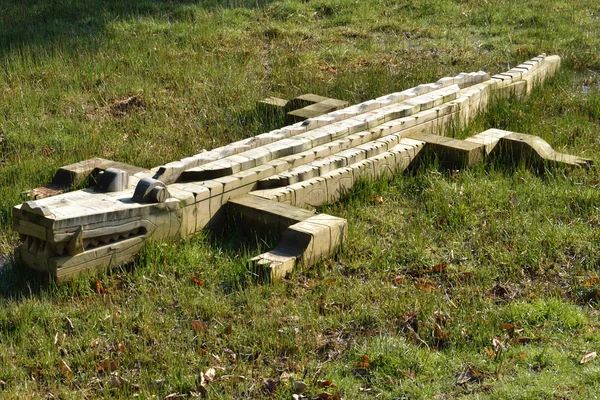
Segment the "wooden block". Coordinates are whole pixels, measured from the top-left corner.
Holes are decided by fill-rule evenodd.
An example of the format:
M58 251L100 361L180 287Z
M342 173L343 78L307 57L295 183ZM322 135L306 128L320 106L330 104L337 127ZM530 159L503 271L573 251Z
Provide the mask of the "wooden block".
M326 184L327 195L326 202L332 203L338 200L348 194L354 183L354 175L351 168L339 168L328 173L322 176Z
M313 94L305 94L292 99L288 102L284 108L285 113L303 108L313 104L321 102L330 99L326 97Z
M236 221L249 228L258 230L264 232L268 232L276 234L280 234L291 225L302 221L314 216L314 212L309 211L281 203L250 195L246 195L231 200L228 204L228 212L236 218Z
M312 118L347 107L348 102L334 99L326 99L321 101L320 101L301 108L289 111L286 115L286 122L292 123Z
M279 113L283 114L285 106L288 102L287 100L275 97L267 97L257 102L257 107L260 112L268 114L275 114Z
M490 129L468 138L464 141L472 142L484 146L485 151L486 155L489 155L502 137L506 136L511 134L511 132L497 129Z
M472 142L434 135L421 134L412 136L413 139L419 140L425 142L425 153L435 154L442 166L446 168L460 169L472 166L479 162L483 161L485 154L485 145Z

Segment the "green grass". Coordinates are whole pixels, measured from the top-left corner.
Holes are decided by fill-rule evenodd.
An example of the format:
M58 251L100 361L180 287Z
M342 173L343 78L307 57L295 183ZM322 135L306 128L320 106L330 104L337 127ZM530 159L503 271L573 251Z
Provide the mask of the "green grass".
M349 220L348 242L337 256L296 272L287 280L269 285L256 282L244 265L247 259L271 247L277 239L247 235L232 228L223 234L203 233L181 243L151 243L134 264L58 286L10 264L2 269L0 283L0 397L115 398L163 398L172 393L201 394L200 374L215 367L216 378L205 385L210 398L291 398L294 380L306 382L309 399L325 392L345 398L595 398L600 395L599 360L579 364L582 355L599 350L600 254L599 171L548 170L536 172L519 165L490 164L454 174L429 166L414 174L360 184L342 201L319 210ZM541 52L560 55L564 60L558 76L524 102L504 101L455 135L462 138L492 127L539 135L560 151L600 160L600 6L594 1L548 0L542 9L535 1L333 0L289 1L92 1L66 0L18 3L0 0L0 246L7 255L18 240L10 230L12 206L20 202L20 192L47 183L57 167L95 156L150 167L274 128L281 121L264 119L255 109L256 100L271 95L287 98L309 92L357 102L465 71L501 72ZM123 112L114 104L133 95L137 105ZM203 320L207 328L198 333L191 324ZM269 394L265 380L274 380L278 388ZM382 205L370 201L377 195L384 196ZM101 369L113 360L113 372Z

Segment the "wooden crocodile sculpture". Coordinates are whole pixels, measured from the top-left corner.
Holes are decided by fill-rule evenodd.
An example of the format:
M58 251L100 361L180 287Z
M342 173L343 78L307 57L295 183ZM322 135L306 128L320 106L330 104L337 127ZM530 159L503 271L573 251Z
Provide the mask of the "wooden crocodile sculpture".
M127 168L117 163L98 161L95 165L104 165L96 186L24 203L13 208L14 226L23 243L15 249L15 258L21 265L47 272L58 280L67 279L84 270L118 265L132 260L149 239L183 239L207 227L223 225L227 213L234 216L238 224L283 234L280 243L275 249L250 260L259 272L270 278L281 278L299 263L308 265L334 253L345 240L348 225L344 219L308 211L325 203L336 201L360 180L387 177L406 169L424 149L433 150L441 158L467 166L498 152L498 148L552 162L585 167L589 161L577 157L555 153L547 143L537 137L492 129L465 140L443 137L449 125L465 126L477 113L486 109L493 99L511 96L522 97L558 70L560 57L540 55L504 73L492 76L482 72L461 74L339 110L149 170ZM80 168L89 172L89 161Z

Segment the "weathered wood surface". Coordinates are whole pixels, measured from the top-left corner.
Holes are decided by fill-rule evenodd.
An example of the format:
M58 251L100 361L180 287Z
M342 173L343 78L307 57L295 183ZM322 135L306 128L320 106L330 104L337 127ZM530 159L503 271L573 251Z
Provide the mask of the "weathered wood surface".
M275 249L250 261L261 274L274 278L282 277L298 264L311 264L334 253L346 238L346 221L336 217L314 214L314 208L339 199L360 180L389 177L406 169L424 149L446 157L453 162L468 166L489 156L505 145L515 154L529 156L523 148L531 148L537 158L584 167L589 161L556 153L541 139L526 135L490 130L464 141L443 137L450 126L464 126L495 98L511 96L522 97L556 71L560 63L559 56L539 56L502 74L491 76L483 72L461 74L314 117L292 125L176 161L149 171L128 171L128 185L108 181L99 186L25 203L13 207L14 227L24 243L15 250L16 258L25 266L48 272L57 279L66 279L83 270L117 265L131 260L148 239L185 238L207 227L222 225L228 212L246 226L283 234L282 240ZM126 175L114 173L121 180Z

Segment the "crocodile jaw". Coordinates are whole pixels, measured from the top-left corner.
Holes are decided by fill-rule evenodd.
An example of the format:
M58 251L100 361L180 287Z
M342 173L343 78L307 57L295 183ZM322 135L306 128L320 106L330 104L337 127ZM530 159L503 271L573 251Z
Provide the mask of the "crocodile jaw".
M111 194L100 194L91 190L81 190L33 202L24 203L13 208L14 228L20 235L23 244L15 248L15 259L25 266L42 271L46 271L59 280L67 279L84 270L118 265L132 260L149 238L179 238L181 223L181 204L175 199L158 204L140 204L131 201L131 193L127 191ZM72 204L79 204L80 208L74 208Z

